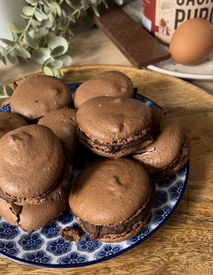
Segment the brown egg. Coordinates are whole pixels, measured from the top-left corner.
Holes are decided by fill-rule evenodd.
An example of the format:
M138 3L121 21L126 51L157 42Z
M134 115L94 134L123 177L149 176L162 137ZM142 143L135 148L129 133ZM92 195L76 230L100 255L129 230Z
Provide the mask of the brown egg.
M177 28L172 37L170 44L170 52L173 59L178 63L189 65L197 64L204 60L210 53L213 49L213 25L207 21L203 19L190 19L182 24Z

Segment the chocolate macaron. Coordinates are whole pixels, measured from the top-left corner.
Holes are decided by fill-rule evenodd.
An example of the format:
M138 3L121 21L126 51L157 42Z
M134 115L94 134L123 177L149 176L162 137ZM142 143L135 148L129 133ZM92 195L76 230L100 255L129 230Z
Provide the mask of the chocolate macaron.
M60 141L51 129L40 125L29 125L11 131L4 135L0 140L0 188L5 195L7 197L14 201L21 199L23 200L36 197L44 193L50 192L55 186L63 171L65 158L63 149Z
M119 97L117 96L126 97L133 97L134 95L134 90L133 85L129 77L126 75L118 71L109 71L97 75L89 80L80 85L80 86L76 91L74 99L74 104L76 108L79 108L83 103L92 98L102 96L112 96Z
M69 153L73 154L76 150L78 146L79 140L78 142L77 129L77 124L75 119L76 111L75 109L65 108L62 109L52 110L39 120L37 124L42 125L49 127L65 145L66 147L69 151Z
M0 177L1 181L0 190L0 215L4 217L10 224L18 226L30 233L36 230L50 222L59 216L64 211L67 204L71 184L72 161L67 158L64 165L65 155L60 141L51 129L40 125L27 126L11 131L3 136L0 140L0 149L2 153L0 157Z
M30 233L41 228L61 215L65 209L67 205L67 196L59 200L51 202L47 202L39 205L33 205L23 206L19 214L18 226Z
M137 153L133 155L133 158L141 162L145 166L147 170L150 174L154 174L158 179L167 177L173 174L178 171L184 166L187 161L189 157L189 146L185 136L184 131L179 124L177 120L171 118L161 120L160 125L160 132L155 138L152 144L145 147L142 151Z
M33 76L25 80L17 86L11 98L11 107L12 111L18 113L31 120L37 119L43 116L51 110L57 109L61 108L66 107L71 103L72 99L70 91L67 85L61 80L57 78L50 76L39 75Z
M0 138L5 134L10 131L20 127L28 125L27 121L20 115L13 113L6 113L0 112Z
M12 225L19 226L23 229L30 233L41 228L62 214L66 207L67 203L67 196L62 199L58 200L54 202L48 202L38 205L32 205L20 206L15 204L11 202L8 202L0 198L0 216L2 216Z
M142 147L152 142L151 127L151 110L143 103L135 99L124 97L104 97L97 97L89 100L82 105L81 105L76 114L76 118L78 125L78 132L80 141L93 152L99 155L107 157L118 158L127 155L136 151L137 146Z
M153 198L153 190L148 176L144 168L134 160L121 158L119 159L107 159L96 162L87 167L79 176L72 186L69 198L69 204L71 209L76 216L79 223L83 230L88 234L91 239L107 242L116 242L125 240L136 235L146 223L149 217L152 206Z

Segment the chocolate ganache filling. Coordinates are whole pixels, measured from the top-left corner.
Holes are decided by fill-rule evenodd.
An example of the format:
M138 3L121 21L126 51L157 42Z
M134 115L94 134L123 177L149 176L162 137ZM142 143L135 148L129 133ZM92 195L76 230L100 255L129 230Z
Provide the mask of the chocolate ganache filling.
M83 230L89 235L91 239L95 239L94 240L103 238L111 235L115 235L115 238L120 235L125 235L132 231L137 229L137 227L142 225L146 223L148 218L155 199L154 198L154 194L152 194L149 199L145 207L141 208L136 212L134 216L123 222L118 224L112 225L95 225L78 218L78 221Z
M123 144L117 144L116 142L108 143L103 143L99 141L96 139L93 140L86 135L85 133L80 130L78 130L80 138L84 143L89 145L93 148L95 148L98 150L104 151L105 153L114 154L118 153L119 152L127 150L144 142L147 142L145 146L146 146L152 142L152 135L150 131L146 134L141 137L140 138L140 134L136 135L133 140L128 141L127 139L123 139Z

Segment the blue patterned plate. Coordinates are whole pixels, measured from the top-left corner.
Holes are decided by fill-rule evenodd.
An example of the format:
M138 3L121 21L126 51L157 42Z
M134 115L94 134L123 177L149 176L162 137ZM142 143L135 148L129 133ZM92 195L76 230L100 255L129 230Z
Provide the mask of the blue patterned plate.
M67 226L74 228L79 228L78 224L72 214L67 210L57 220L38 230L30 235L20 228L11 225L4 220L4 218L0 217L0 254L19 263L41 267L52 268L68 268L81 267L102 262L118 256L132 249L146 240L163 225L175 210L183 195L187 182L189 171L189 163L182 170L163 182L155 182L157 197L157 202L156 207L152 209L151 217L146 225L140 233L133 238L120 242L111 244L90 240L88 236L84 234L79 242L69 242L64 240L60 235L60 230ZM142 101L151 108L160 108L157 104L136 93L136 98ZM8 105L0 109L0 112L10 112L10 106ZM71 90L73 93L80 84L69 84ZM78 172L76 169L73 174L74 178Z

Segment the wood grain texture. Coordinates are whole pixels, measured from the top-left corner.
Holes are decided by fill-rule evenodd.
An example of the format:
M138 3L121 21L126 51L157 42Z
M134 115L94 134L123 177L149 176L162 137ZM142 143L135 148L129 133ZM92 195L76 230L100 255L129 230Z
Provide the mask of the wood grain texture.
M80 31L76 34L72 41L70 49L68 53L73 57L73 65L98 64L105 64L125 66L131 66L131 63L127 59L99 28L93 28L89 30ZM32 61L28 61L28 62L15 65L9 63L6 67L3 63L0 66L0 83L4 84L14 79L19 78L34 72L42 70L41 69L40 65ZM191 80L191 82L212 94L213 94L213 81Z
M173 215L166 224L147 241L133 250L121 256L103 263L85 268L62 270L39 269L18 264L4 258L0 258L0 274L28 274L32 275L39 274L76 274L94 275L99 274L104 275L109 274L118 275L133 274L137 275L141 274L152 275L177 275L181 274L186 275L213 275L213 269L212 261L213 251L212 241L213 235L213 217L212 213L213 191L213 146L212 142L213 138L213 97L201 89L178 79L145 70L140 70L130 67L104 66L78 66L65 69L65 81L70 82L83 81L98 73L107 70L119 70L129 75L133 81L135 87L138 87L140 92L168 110L168 115L177 117L185 128L191 142L190 171L189 183L182 201Z

